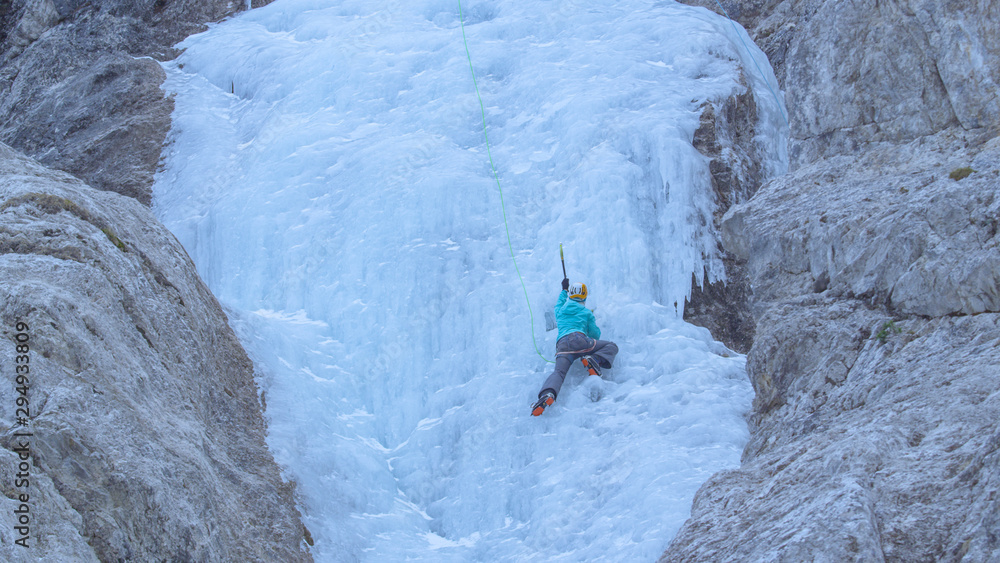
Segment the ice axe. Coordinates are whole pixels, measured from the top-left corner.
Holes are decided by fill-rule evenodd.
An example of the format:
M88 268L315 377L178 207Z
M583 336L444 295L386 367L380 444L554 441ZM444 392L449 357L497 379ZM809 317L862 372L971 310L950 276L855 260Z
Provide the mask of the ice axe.
M553 311L550 310L545 312L544 319L545 317L546 332L556 329L557 325ZM560 258L564 275L564 278L568 278L566 271L564 255L562 243L560 245Z
M565 262L562 243L561 245L560 243L560 256L564 278L568 278L566 271Z

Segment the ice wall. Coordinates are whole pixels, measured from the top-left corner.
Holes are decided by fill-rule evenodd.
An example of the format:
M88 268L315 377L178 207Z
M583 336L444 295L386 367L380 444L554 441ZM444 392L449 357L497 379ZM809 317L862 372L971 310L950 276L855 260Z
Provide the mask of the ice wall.
M703 10L669 2L485 1L463 3L466 30L506 209L507 226L483 137L483 123L462 40L457 2L279 0L185 40L184 54L168 66L167 90L176 94L174 127L155 189L155 210L187 248L259 366L270 425L270 447L300 490L318 561L639 560L656 558L687 516L694 491L713 471L736 465L747 433L743 418L751 397L742 357L729 353L706 332L679 320L692 272L715 266L707 162L690 145L702 101L739 93L741 61L748 56L727 21ZM555 332L544 333L543 313L554 303L562 276L557 249L564 243L570 279L586 281L603 335L620 344L620 360L604 379L588 378L575 366L555 406L534 419L527 408L551 366L536 353L531 332L544 356L552 359ZM507 229L534 313L530 313L506 241ZM766 97L758 95L765 120L781 119ZM784 161L776 135L773 167Z

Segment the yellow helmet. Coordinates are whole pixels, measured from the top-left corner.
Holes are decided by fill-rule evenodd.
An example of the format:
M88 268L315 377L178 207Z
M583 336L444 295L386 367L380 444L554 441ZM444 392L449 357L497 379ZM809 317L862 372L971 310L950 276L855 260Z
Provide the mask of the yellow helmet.
M587 287L584 283L576 282L570 286L569 291L569 298L580 301L585 301L587 297L588 292Z

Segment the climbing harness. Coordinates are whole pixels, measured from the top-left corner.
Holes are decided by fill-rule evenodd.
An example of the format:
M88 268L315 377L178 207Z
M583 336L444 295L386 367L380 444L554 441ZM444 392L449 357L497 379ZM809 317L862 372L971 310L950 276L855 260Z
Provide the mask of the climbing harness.
M585 349L569 351L557 352L555 356L565 355L582 354L586 354L594 350L597 345L597 341L588 337L586 338L594 343L591 346Z
M502 188L499 180L499 176L492 157L487 131L485 110L474 71L464 26L464 15L462 9L461 0L458 0L461 30L471 74L482 114L483 128L487 151L491 168L500 196L501 207L510 255L523 290L528 309L531 328L532 342L538 356L548 363L556 363L544 356L538 347L535 334L533 314L526 286L517 264L510 236Z

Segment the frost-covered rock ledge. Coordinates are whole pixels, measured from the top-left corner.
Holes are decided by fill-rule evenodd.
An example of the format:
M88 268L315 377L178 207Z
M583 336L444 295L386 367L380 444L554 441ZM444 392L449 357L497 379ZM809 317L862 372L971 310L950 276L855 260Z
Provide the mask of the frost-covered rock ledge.
M750 201L730 209L722 224L725 249L746 262L757 333L747 361L756 396L750 419L752 435L740 469L719 473L699 490L691 517L662 557L665 561L1000 561L1000 360L1000 238L1000 152L998 95L1000 80L1000 9L992 2L784 0L723 3L770 56L786 94L791 124L792 173L765 184ZM688 3L714 7L714 0Z

